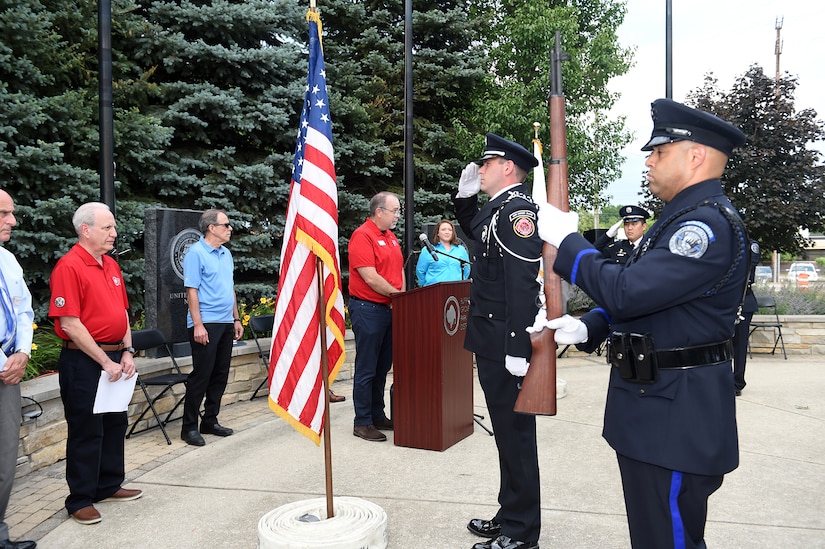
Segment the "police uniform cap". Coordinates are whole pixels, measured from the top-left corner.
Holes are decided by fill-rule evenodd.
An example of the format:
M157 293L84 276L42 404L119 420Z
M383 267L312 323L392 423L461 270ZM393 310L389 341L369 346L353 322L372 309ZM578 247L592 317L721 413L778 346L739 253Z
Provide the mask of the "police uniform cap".
M493 133L486 133L485 148L482 157L475 161L478 165L483 165L484 161L495 157L511 160L519 167L528 172L538 165L538 159L530 152L525 148L517 143L505 139Z
M706 145L723 152L726 156L730 157L733 149L743 145L746 140L745 134L733 125L707 112L692 108L669 99L658 99L651 104L651 114L654 126L650 140L641 150L650 151L656 146L682 140L687 140Z
M649 212L643 208L633 205L622 206L619 212L624 222L635 221L646 221L650 216Z

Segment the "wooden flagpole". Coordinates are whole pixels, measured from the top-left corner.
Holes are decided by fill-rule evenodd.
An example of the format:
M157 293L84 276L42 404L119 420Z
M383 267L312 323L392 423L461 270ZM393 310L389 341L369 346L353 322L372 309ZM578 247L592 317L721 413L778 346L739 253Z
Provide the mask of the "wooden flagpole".
M321 373L323 381L323 397L325 402L324 413L324 442L326 485L327 519L334 517L332 470L332 465L330 428L329 374L327 344L326 302L324 290L324 282L323 273L324 265L322 260L316 256L316 264L319 296L318 303L319 326L321 351Z

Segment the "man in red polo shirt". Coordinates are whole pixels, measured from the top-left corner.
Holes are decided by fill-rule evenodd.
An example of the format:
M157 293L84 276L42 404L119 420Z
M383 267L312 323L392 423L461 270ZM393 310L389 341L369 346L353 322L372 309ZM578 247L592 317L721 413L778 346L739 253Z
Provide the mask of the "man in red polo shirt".
M102 500L127 501L139 498L143 492L120 487L125 478L124 441L127 424L127 412L93 414L93 406L102 369L112 382L136 375L128 313L128 301L121 271L116 261L106 253L113 249L117 234L114 217L106 204L93 202L81 205L73 216L73 224L78 236L78 243L58 261L50 277L51 296L49 314L55 323L55 333L65 341L58 363L61 394L68 430L66 461L66 478L70 491L65 503L67 511L80 524L100 523L101 515L92 504Z
M387 418L385 412L384 395L387 375L392 365L392 329L391 294L406 290L403 268L403 256L398 240L392 231L401 215L400 199L391 192L380 192L370 200L370 216L351 236L348 248L350 272L349 287L350 297L348 309L356 342L355 369L353 383L353 401L355 412L353 435L369 441L386 441L386 436L379 430L393 430L392 420Z

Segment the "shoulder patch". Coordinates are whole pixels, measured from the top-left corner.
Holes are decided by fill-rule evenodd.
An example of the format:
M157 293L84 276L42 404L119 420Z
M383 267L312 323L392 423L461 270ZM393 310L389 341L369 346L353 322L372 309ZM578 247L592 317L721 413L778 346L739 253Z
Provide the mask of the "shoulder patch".
M512 213L509 217L512 223L514 233L521 238L528 238L534 235L536 231L536 225L535 223L536 213L530 210L519 210Z
M715 236L711 228L705 223L698 221L688 221L683 223L671 237L669 241L669 250L676 255L693 258L700 258L705 254L710 244L715 241Z

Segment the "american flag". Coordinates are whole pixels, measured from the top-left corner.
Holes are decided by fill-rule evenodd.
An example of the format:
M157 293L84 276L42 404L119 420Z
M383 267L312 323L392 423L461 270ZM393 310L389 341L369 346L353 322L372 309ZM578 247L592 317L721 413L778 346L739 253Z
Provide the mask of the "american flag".
M325 398L321 364L321 329L326 329L327 357L330 383L334 380L345 358L344 345L345 324L338 247L338 202L332 140L331 122L320 33L321 22L317 13L311 11L306 15L309 22L309 70L295 153L291 188L284 233L278 294L276 301L269 375L270 382L269 397L270 408L318 445L324 425ZM318 271L316 257L322 261L325 320L319 317Z

